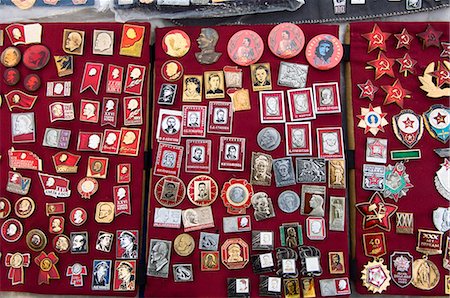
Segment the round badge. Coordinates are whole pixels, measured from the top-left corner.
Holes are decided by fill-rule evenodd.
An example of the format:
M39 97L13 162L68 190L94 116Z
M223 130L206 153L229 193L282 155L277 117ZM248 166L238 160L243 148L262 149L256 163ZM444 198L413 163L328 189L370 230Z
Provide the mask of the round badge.
M23 226L19 220L12 218L7 220L3 223L1 227L1 232L0 230L3 239L8 242L15 242L19 240L22 235L23 231Z
M187 256L191 254L194 251L195 247L195 242L192 236L186 233L182 233L175 238L174 243L174 249L176 253L180 256Z
M98 183L96 179L88 177L85 177L80 180L77 186L77 189L83 199L90 199L91 196L97 192L98 188Z
M177 177L173 176L165 176L156 183L154 193L157 201L162 205L166 207L174 207L180 204L184 199L186 192L186 188L182 180Z
M270 127L265 127L267 128L264 128L258 133L257 138L257 142L258 144L263 150L270 151L277 149L280 144L281 140L281 136L279 132L274 128Z
M239 179L231 178L229 181L224 183L221 193L221 198L229 214L245 214L245 209L249 207L251 203L250 199L253 195L253 188L251 184L247 180L243 179Z
M218 195L218 186L216 182L210 177L205 175L199 175L191 180L188 185L187 192L189 200L195 205L200 206L208 206L212 204L216 199Z
M11 256L10 261L11 267L16 269L21 268L23 267L24 263L24 258L22 254L20 253L15 253Z
M168 60L162 65L161 72L162 77L167 81L172 82L174 82L180 79L183 75L184 71L183 67L181 63L175 60Z
M281 193L278 198L278 205L281 210L286 213L292 213L296 211L300 206L300 199L298 195L298 194L293 191L288 190Z
M61 235L57 235L53 240L53 246L56 252L61 253L66 253L70 250L71 244L70 238L67 236L63 234L59 234Z
M243 66L247 66L256 63L261 57L264 50L264 45L263 41L259 35L255 32L251 30L241 30L234 34L231 38L228 43L227 50L229 56L232 61L239 65Z
M41 84L41 80L39 76L36 74L30 74L26 76L23 83L26 90L32 92L36 91L40 88Z
M11 46L11 47L6 48L2 53L0 57L0 62L6 67L14 67L19 64L19 63L21 59L21 53L19 49Z
M268 45L273 54L283 59L288 59L296 56L300 53L304 46L305 42L305 37L303 32L297 25L290 23L281 23L273 28L269 34L268 41Z
M191 44L189 36L183 31L178 29L176 29L168 32L163 38L162 43L162 47L165 53L170 56L179 58L182 57L189 51Z
M309 41L306 48L306 53L305 53L307 60L311 66L320 70L327 70L332 68L339 64L343 56L343 47L339 39L332 35L326 34L322 34L316 36Z
M35 209L35 202L29 197L21 197L15 204L15 211L16 215L20 218L26 218L30 217L33 213Z
M80 275L82 272L82 265L78 263L76 263L72 265L72 271L73 275Z
M50 52L48 48L42 45L34 45L25 50L23 57L23 62L26 67L32 70L39 70L46 66L48 64L50 57Z
M88 216L86 210L80 207L77 207L72 210L70 214L70 220L72 224L76 226L80 226L84 224L86 221Z
M4 80L5 83L10 86L14 86L15 85L19 82L20 78L20 74L18 70L14 68L7 68L4 72L3 76Z
M11 204L8 199L7 199L4 197L0 197L0 219L4 219L8 217L11 211Z
M45 234L41 230L37 229L33 229L27 233L26 240L28 246L31 250L36 251L42 251L45 247L47 244L47 238Z

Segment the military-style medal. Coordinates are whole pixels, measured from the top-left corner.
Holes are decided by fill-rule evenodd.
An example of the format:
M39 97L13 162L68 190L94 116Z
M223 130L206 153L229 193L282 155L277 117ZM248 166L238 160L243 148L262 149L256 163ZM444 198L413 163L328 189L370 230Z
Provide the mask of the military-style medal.
M393 78L395 78L395 76L393 66L395 62L395 59L389 58L384 55L384 53L380 52L379 53L377 59L368 62L366 63L370 66L366 67L366 69L374 69L375 71L375 80L377 80L386 74L387 75Z
M429 24L428 23L426 30L416 35L422 42L423 44L423 48L427 48L432 46L440 48L440 37L442 36L443 32L437 31Z
M403 109L404 99L406 98L410 98L411 96L410 97L411 92L410 91L403 88L399 80L398 79L392 84L394 85L385 85L380 87L386 92L386 95L385 100L383 104L386 105L393 103L398 104L396 105Z
M358 211L362 214L363 218L363 230L366 230L378 227L384 230L389 231L391 230L391 226L390 217L394 215L398 208L396 205L390 204L385 202L379 192L375 192L370 199L369 202L360 203L355 205Z
M369 53L378 48L382 51L386 51L387 49L386 40L390 37L391 33L386 33L382 31L381 30L378 26L379 25L375 24L371 32L363 34L362 35L363 38L367 39L369 43L368 48L368 53Z
M374 107L369 103L369 108L365 108L361 107L361 115L357 115L357 118L360 120L357 127L364 128L364 133L371 132L375 136L379 131L384 132L384 127L389 123L386 119L387 113L383 113L380 106Z
M450 162L448 158L444 158L444 163L440 164L441 168L437 171L434 180L436 188L441 195L445 198L450 201Z
M375 93L380 89L374 85L373 84L371 80L367 80L364 84L357 84L358 87L361 91L359 98L367 98L371 101L375 100L374 99Z
M394 34L395 37L398 41L396 47L396 49L402 48L403 47L409 50L410 48L411 42L413 41L414 37L408 33L408 32L405 27L400 34Z
M390 273L387 267L384 263L384 259L380 257L386 254L386 250L387 251L384 233L371 233L363 235L363 242L365 255L374 259L368 262L363 268L361 272L361 278L363 285L370 291L374 293L381 293L386 290L390 283L391 278Z
M414 147L422 137L424 129L422 117L411 110L407 109L408 110L403 110L397 115L393 116L392 121L393 129L396 136L403 144L409 148Z
M450 137L450 108L446 107L443 105L437 104L439 105L434 105L430 107L430 109L423 113L423 115L425 122L425 126L432 137L437 139L443 143L447 143Z
M395 284L401 288L405 288L411 283L412 279L412 274L413 270L412 267L414 258L409 252L405 252L395 251L390 256L390 261L391 275L392 279L395 283Z
M385 198L390 198L397 202L399 198L405 196L408 190L413 187L410 181L409 176L406 172L406 168L403 162L399 162L394 165L388 165L385 172L385 185L384 189L383 194Z
M427 92L427 96L431 98L438 98L447 96L450 96L450 88L443 86L445 83L449 84L450 76L450 62L444 60L443 63L445 67L442 67L442 64L438 63L437 71L435 68L435 62L431 62L425 69L423 75L418 77L422 85L420 87L423 91Z

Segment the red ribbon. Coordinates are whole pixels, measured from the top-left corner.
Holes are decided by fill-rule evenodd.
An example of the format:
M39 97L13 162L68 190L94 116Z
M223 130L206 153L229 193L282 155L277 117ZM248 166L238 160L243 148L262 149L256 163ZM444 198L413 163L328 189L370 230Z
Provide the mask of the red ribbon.
M24 282L24 267L28 267L30 263L30 254L28 253L24 254L18 253L11 254L13 253L8 253L6 256L5 261L5 265L10 268L8 272L8 278L12 280L12 285L23 284ZM22 263L18 265L20 266L18 267L12 267L11 261L13 257L14 256L18 254L22 259Z
M59 260L59 259L54 252L49 253L48 256L45 252L41 252L39 256L34 259L36 264L36 265L40 267L40 271L38 275L38 284L40 285L44 283L49 285L49 280L52 279L60 279L60 276L58 271L55 265Z

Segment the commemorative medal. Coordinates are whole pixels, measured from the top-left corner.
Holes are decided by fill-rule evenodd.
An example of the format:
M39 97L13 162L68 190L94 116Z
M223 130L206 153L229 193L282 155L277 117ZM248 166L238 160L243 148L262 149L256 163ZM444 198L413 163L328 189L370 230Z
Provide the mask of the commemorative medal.
M410 48L412 40L413 42L414 37L410 34L408 32L406 29L407 28L403 28L402 32L398 34L394 34L394 35L397 40L396 50L397 49L399 49L403 47L407 49L408 51Z
M36 251L38 252L43 250L47 244L47 238L43 231L42 231L38 229L33 229L28 232L28 233L26 237L26 241L28 246L31 250Z
M70 180L67 179L60 176L56 176L42 173L38 173L41 184L45 195L50 196L56 198L65 198L70 197L71 191L69 187Z
M87 275L87 267L78 263L76 263L72 265L67 267L66 276L71 278L70 279L70 285L74 286L75 287L83 287L83 276Z
M413 234L414 232L414 214L412 213L398 212L396 214L396 233L401 234Z
M180 204L184 199L186 192L186 188L183 182L180 178L173 176L165 176L158 181L155 186L154 194L157 201L162 205L166 207L174 207Z
M376 191L383 191L384 189L385 170L385 166L384 165L380 165L364 164L363 167L363 181L362 185L363 189L367 190Z
M0 232L3 239L6 241L11 243L19 240L23 233L23 227L22 223L18 220L14 218L10 218L3 222Z
M0 219L4 219L8 217L12 209L11 203L10 202L7 198L3 197L0 197Z
M60 279L59 273L56 267L57 262L58 263L59 259L54 252L48 254L42 251L34 260L35 264L40 268L38 275L38 285L46 284L50 284L50 279Z
M443 32L438 31L433 28L430 24L428 24L426 30L416 35L422 42L423 46L423 48L427 48L432 46L435 47L440 48L440 37L442 36Z
M450 207L445 208L443 207L439 207L433 211L433 222L437 230L441 231L443 233L447 232L450 228L450 224L447 220L450 216Z
M178 29L174 29L166 33L162 40L162 48L165 53L171 57L180 58L187 54L191 46L191 42L189 36L183 31Z
M175 238L173 246L176 253L180 256L188 256L194 251L195 247L195 243L194 238L190 235L186 233L182 233Z
M260 36L255 32L251 30L240 30L233 35L228 42L227 49L228 55L232 61L241 66L247 66L256 63L261 57L263 53L264 49L264 43Z
M442 254L442 244L443 232L430 230L418 229L418 239L416 249L417 251L426 255L438 255Z
M373 84L371 80L367 80L365 83L361 84L357 84L358 87L361 91L359 98L367 98L371 101L373 101L376 93L379 89L379 88L374 85Z
M305 43L305 37L303 32L300 27L294 24L290 23L281 23L272 29L269 34L268 41L268 45L271 52L278 57L285 59L293 58L299 54L303 48Z
M29 191L31 184L31 178L26 177L17 172L9 171L8 174L8 180L6 190L12 193L13 193L21 195L26 195Z
M396 205L390 204L385 202L379 192L375 192L368 202L361 203L354 205L363 217L363 230L366 230L378 227L386 231L391 231L391 225L390 218L394 215L398 208Z
M427 111L423 113L423 117L425 124L425 126L432 137L437 139L441 142L445 144L449 140L450 136L450 108L446 107L443 105L438 104L430 107Z
M381 293L386 290L390 283L391 278L390 273L387 267L384 263L384 259L380 257L386 254L387 249L385 239L384 233L371 233L369 234L364 234L363 237L364 251L366 256L374 258L373 260L368 262L363 268L361 272L361 278L363 285L370 291L374 293Z
M17 66L21 60L22 56L22 55L19 49L15 47L11 46L3 50L3 51L0 56L0 61L4 66L9 68Z
M24 269L29 267L31 258L30 254L28 253L23 254L19 252L14 253L7 253L5 257L5 266L9 268L8 275L8 279L10 279L13 286L20 284L24 284Z
M362 37L369 41L368 48L368 53L369 53L378 48L382 51L387 51L387 48L386 41L391 35L391 33L387 33L382 31L377 24L375 24L371 32L363 34L362 33Z
M235 215L245 214L246 210L251 204L251 198L253 194L253 187L248 181L244 179L239 179L233 178L224 183L221 193L221 198L226 208L228 213Z
M444 60L441 65L440 61L437 64L437 69L435 69L436 65L435 62L431 62L425 69L423 75L418 77L421 84L420 88L427 93L426 95L431 98L436 99L434 98L446 97L450 96L450 89L448 86L450 83L450 62ZM445 85L447 84L447 87Z
M366 63L369 65L366 69L374 69L375 73L375 80L377 80L383 76L384 75L391 76L389 77L395 78L394 70L393 68L395 61L395 59L386 57L384 53L380 51L377 58Z
M383 194L384 198L390 198L397 202L399 198L405 196L409 189L413 187L410 181L409 176L406 172L406 168L403 162L397 162L394 166L388 165L385 172L385 182Z
M373 107L370 103L368 108L361 107L361 114L356 116L359 119L358 126L359 127L364 129L364 133L371 132L375 136L379 131L383 132L385 131L384 126L388 125L388 121L386 119L387 113L383 113L380 107Z
M398 79L392 84L394 85L385 85L380 87L386 92L385 102L384 100L383 106L384 105L388 105L392 103L394 103L401 108L403 108L403 106L405 98L410 98L411 96L410 97L411 92L410 91L403 88L399 80Z
M13 147L8 150L9 165L14 171L17 169L27 169L39 171L42 171L42 161L37 155L30 151L26 150L17 150Z
M422 137L424 129L423 122L423 118L418 114L411 110L407 109L408 110L403 110L398 114L393 116L392 121L393 129L396 136L403 144L409 148L414 147Z
M394 251L390 256L390 260L391 276L395 284L401 288L405 288L411 283L412 279L413 269L412 270L414 258L409 252Z
M217 184L211 177L203 175L199 175L201 176L197 176L190 181L187 188L187 194L189 199L193 204L201 207L204 206L208 206L212 204L216 199L218 195L219 191Z
M434 180L436 188L441 195L445 198L450 201L450 162L448 158L444 158L444 163L440 164L441 168L437 171Z

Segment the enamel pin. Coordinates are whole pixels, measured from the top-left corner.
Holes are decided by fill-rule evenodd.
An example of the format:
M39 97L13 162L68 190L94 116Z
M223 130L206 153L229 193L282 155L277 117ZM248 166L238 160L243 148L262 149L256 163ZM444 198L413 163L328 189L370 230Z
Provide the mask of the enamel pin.
M413 147L418 143L422 136L424 131L423 118L418 114L411 110L407 109L408 110L403 110L398 114L393 116L392 121L393 129L397 139L409 148Z
M410 181L409 176L406 172L406 168L403 162L397 162L394 166L388 165L385 172L385 184L383 194L385 198L390 198L397 202L399 198L405 196L408 190L413 187Z
M221 194L221 198L229 214L234 214L238 215L241 214L245 214L246 210L251 204L251 198L253 194L253 188L251 184L247 180L243 179L237 179L233 178L224 183Z
M386 51L387 49L386 41L390 36L391 34L382 31L377 24L375 24L371 32L363 34L362 33L362 37L369 41L368 49L368 53L369 53L378 48L382 51Z
M395 78L394 70L393 68L395 61L395 59L389 58L384 55L384 53L380 52L379 53L377 59L368 62L366 63L370 66L366 67L366 69L374 69L375 71L375 80L377 80L383 76L384 75L391 76L389 77Z
M416 251L417 251L426 255L421 258L417 259L413 262L413 270L412 285L419 289L426 290L431 290L438 285L440 278L439 270L435 264L427 258L430 255L438 255L442 254L442 240L443 234L442 232L420 229L418 231Z
M444 233L450 230L450 224L447 219L450 215L450 207L445 208L443 207L439 207L433 211L433 222L437 230L438 230Z
M412 59L408 53L404 53L406 54L402 57L395 60L396 62L400 64L399 73L401 73L405 76L403 77L407 77L408 73L414 74L415 70L414 68L417 63L417 60Z
M10 242L10 243L18 241L21 237L24 229L22 223L18 220L14 218L10 218L3 222L1 226L0 232L2 237L5 241Z
M8 279L10 279L12 285L24 284L24 269L29 267L31 258L29 253L23 254L19 252L14 253L7 253L5 257L5 266L9 268L8 275Z
M414 214L412 213L398 212L396 214L396 233L401 234L413 234L414 232Z
M440 42L441 46L443 49L440 55L440 57L445 58L450 58L450 42Z
M357 127L364 128L364 133L371 132L375 136L379 131L384 132L384 126L388 125L388 121L386 119L387 113L383 113L380 107L373 107L370 103L368 108L361 107L361 115L357 115L357 118L361 120L359 122Z
M9 109L11 111L15 108L24 110L28 110L32 109L37 99L37 96L28 94L23 92L23 91L18 90L14 90L9 92L4 95Z
M379 192L375 192L370 199L369 202L360 203L355 205L358 211L362 214L363 218L363 230L366 230L378 227L384 230L389 231L391 230L391 226L390 217L392 217L398 208L396 205L390 204L385 202Z
M43 250L47 244L47 238L43 231L42 231L38 229L33 229L28 232L28 233L26 237L27 246L32 250L38 252Z
M67 55L63 56L54 56L54 59L58 76L62 77L74 74L73 73L73 64L74 66L73 60L73 56L71 55Z
M448 158L445 158L443 163L441 164L441 168L437 171L434 180L437 191L445 198L450 201L450 162Z
M61 151L52 156L52 160L56 171L56 173L77 173L78 168L78 164L81 158L81 155L79 155L73 154L67 151Z
M385 100L383 104L383 105L387 105L393 103L398 104L396 105L403 109L404 99L406 98L410 98L411 96L410 97L411 92L410 91L403 88L399 80L398 79L392 84L394 85L385 85L380 87L386 92L386 95Z
M411 34L410 35L406 29L405 27L400 34L394 34L394 35L397 40L396 50L403 47L407 49L408 51L410 48L411 42L412 42L414 38Z
M8 174L8 180L6 190L12 193L18 194L21 195L26 195L28 192L30 188L31 184L31 178L26 177L17 172L9 171Z
M367 80L365 83L361 84L357 84L358 88L362 91L361 92L359 97L362 99L363 98L367 98L371 101L373 101L376 93L379 89L379 88L374 85L373 84L371 80Z
M438 98L446 96L450 96L450 87L445 88L444 84L450 84L450 62L444 60L443 63L444 67L439 61L436 71L435 68L435 62L431 62L425 69L423 75L418 77L421 84L420 88L427 93L426 95L431 98Z
M17 150L13 147L8 150L9 165L13 170L20 169L27 169L39 171L42 171L42 161L37 155L30 151L26 150Z
M65 198L70 197L71 191L69 187L70 180L62 177L41 173L39 171L38 175L45 195L50 196L56 198Z
M425 121L425 126L432 137L436 138L443 143L447 143L450 137L450 108L443 106L445 105L434 105L430 107L427 111L423 113L423 117Z
M13 45L30 44L37 43L41 43L42 31L42 25L38 23L30 24L25 24L14 23L16 24L11 24L6 27L5 30L10 40ZM15 5L22 9L27 9L34 5L35 1L12 1Z
M83 276L87 275L87 267L78 263L76 263L72 265L67 267L66 276L71 278L70 279L70 285L74 286L75 287L83 287Z
M83 199L90 199L92 195L94 195L98 189L98 183L96 179L88 177L85 177L80 180L77 186L77 189L79 193Z
M142 50L144 45L144 39L145 27L137 25L129 24L124 24L122 29L122 33L119 54L124 56L137 57L141 57Z
M422 42L423 46L423 48L434 47L440 48L440 37L442 36L443 32L438 31L433 28L430 24L428 24L426 30L416 35Z
M40 269L38 276L38 285L46 284L50 284L50 279L60 279L59 273L56 267L56 263L58 263L59 259L54 252L47 254L45 252L41 252L34 260L35 263Z
M412 267L414 259L412 255L408 252L395 251L390 255L390 259L391 277L395 284L401 288L405 288L411 283L412 279Z

